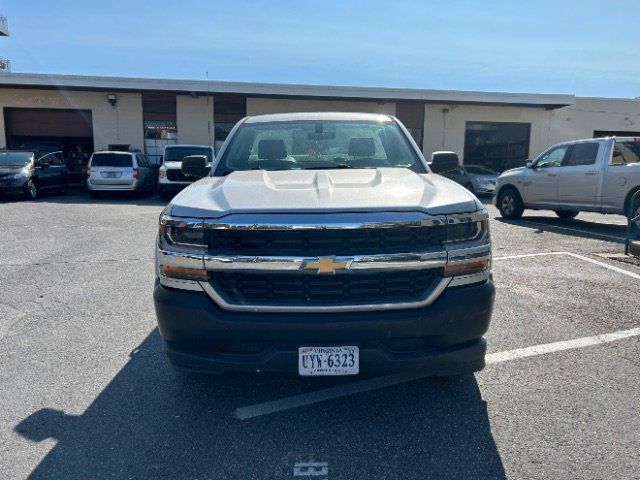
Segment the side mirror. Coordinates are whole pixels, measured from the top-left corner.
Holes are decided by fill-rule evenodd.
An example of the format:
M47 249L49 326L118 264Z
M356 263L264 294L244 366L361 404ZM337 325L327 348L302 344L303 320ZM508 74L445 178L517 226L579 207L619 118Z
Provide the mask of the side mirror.
M208 176L210 168L207 165L207 156L203 155L191 155L183 158L181 166L181 170L184 175L189 177L202 178Z
M440 173L458 169L460 166L460 162L458 156L453 152L434 152L432 155L432 160L429 165L433 173Z
M527 160L525 165L526 167L527 168L532 169L533 167L533 162L531 160Z

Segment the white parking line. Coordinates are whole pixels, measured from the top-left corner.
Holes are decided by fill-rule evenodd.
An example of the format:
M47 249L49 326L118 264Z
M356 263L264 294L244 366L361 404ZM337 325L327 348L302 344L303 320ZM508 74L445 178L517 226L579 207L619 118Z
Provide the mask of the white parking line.
M621 237L610 235L597 233L585 230L580 229L561 226L553 225L542 222L538 222L530 220L524 218L519 221L527 222L531 224L543 226L552 229L566 230L597 237L605 238L613 240L617 242L624 242L627 240L623 237ZM512 224L517 226L517 223Z
M539 253L535 253L515 255L499 257L493 257L493 261L500 260L517 259L522 258L535 257L539 256L562 255L567 255L569 252L541 252Z
M426 377L425 373L400 373L355 382L348 384L307 393L236 409L234 414L238 419L245 420L304 406L332 399L369 391ZM576 349L608 343L640 335L640 327L611 333L556 342L494 353L486 356L487 364L491 364L563 351Z
M586 256L570 252L542 252L538 253L526 254L498 257L495 257L491 260L497 261L532 257L545 256L564 255L579 259L599 266L631 277L636 279L640 279L640 274L614 266L604 262L596 260Z

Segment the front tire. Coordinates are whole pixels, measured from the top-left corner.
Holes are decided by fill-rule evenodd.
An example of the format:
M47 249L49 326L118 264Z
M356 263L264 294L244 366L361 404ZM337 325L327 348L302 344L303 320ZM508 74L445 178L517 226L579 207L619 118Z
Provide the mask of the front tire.
M39 191L36 182L33 180L29 180L25 188L25 190L24 194L26 199L29 200L35 200L37 199L39 195Z
M506 188L499 194L498 201L498 208L503 218L512 220L521 218L524 211L524 205L518 191L514 188Z
M555 211L556 214L559 218L564 219L572 219L576 217L577 216L579 212L577 211Z

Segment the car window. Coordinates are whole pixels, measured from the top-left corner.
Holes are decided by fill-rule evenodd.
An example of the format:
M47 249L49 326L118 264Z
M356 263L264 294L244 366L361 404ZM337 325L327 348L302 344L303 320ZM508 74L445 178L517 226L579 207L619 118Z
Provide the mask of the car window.
M640 163L640 141L636 140L628 141L617 141L616 139L614 146L611 162L614 165L620 165L634 163Z
M104 153L95 153L92 158L91 165L95 167L133 167L132 155L127 153L116 153L106 152Z
M580 143L573 145L571 149L564 159L562 166L573 166L590 165L595 164L599 148L599 142L589 142L587 143Z
M52 153L44 156L40 159L44 161L45 161L51 165L57 166L61 166L65 165L65 163L64 158L60 152L55 152L57 153Z
M198 155L206 155L210 163L213 159L212 150L208 147L196 147L177 146L173 147L167 147L165 150L164 161L182 161L183 158L187 156Z
M548 151L538 158L535 164L536 168L558 167L561 166L562 162L569 147L568 145L564 145L552 149Z

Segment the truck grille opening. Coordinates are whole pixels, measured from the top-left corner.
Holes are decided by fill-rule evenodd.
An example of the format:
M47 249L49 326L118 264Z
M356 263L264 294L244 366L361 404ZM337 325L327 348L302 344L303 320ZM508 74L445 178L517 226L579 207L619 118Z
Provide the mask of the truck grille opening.
M441 248L447 239L447 226L430 226L428 227L366 228L358 229L264 230L213 229L207 231L206 236L209 252L213 254L244 255L305 256L340 256L424 252Z
M271 273L217 272L212 276L211 285L228 303L239 305L284 306L326 306L363 305L420 301L427 296L440 278L439 268L422 270L395 272L358 273L326 275L291 273Z

